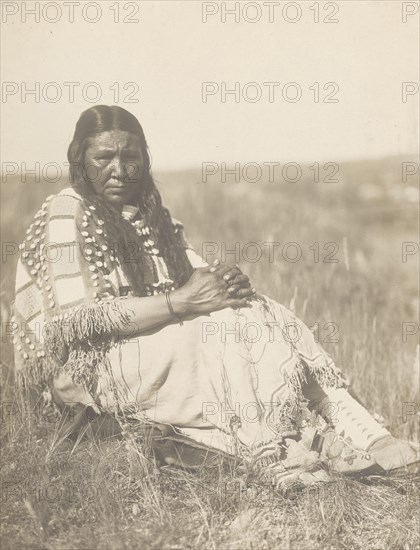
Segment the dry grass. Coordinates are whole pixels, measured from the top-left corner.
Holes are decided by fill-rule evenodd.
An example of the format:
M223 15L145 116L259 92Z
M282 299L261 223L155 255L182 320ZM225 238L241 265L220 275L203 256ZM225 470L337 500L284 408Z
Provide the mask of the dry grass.
M360 481L338 479L333 484L294 495L278 495L268 486L261 486L239 471L203 471L191 473L169 468L158 469L133 439L81 442L74 450L71 442L57 442L54 437L54 415L38 420L7 403L14 400L10 379L12 360L10 346L5 344L2 353L3 383L2 548L41 548L59 550L79 548L128 549L158 548L253 549L420 549L418 479L391 477ZM417 336L402 339L402 323L418 320L418 257L401 262L401 243L418 241L417 205L410 201L400 177L401 158L378 162L358 163L340 167L341 184L301 182L296 184L200 183L199 171L161 175L163 193L175 217L181 219L199 252L203 241L226 244L231 249L237 241L241 249L248 242L299 242L303 258L297 263L285 262L279 251L272 263L265 253L258 262L240 262L259 290L292 307L309 326L320 323L320 340L354 382L354 387L371 410L383 415L398 437L418 439L416 417L403 418L403 402L419 403L419 395L414 364ZM13 183L3 185L3 242L20 242L29 220L44 196L57 191L56 185ZM3 321L6 317L11 295L15 256L4 262L2 285ZM338 243L337 263L323 263L323 245L328 242ZM338 324L338 342L325 342L328 332L321 327L326 321ZM314 262L313 252L308 246L320 242L321 262Z

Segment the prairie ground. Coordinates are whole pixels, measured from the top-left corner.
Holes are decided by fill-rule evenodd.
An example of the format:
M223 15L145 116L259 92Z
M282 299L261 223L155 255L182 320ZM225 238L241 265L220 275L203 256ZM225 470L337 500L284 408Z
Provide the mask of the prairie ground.
M158 470L129 433L122 439L58 444L54 436L54 414L37 417L16 402L13 390L13 358L6 330L13 293L13 277L17 257L13 243L21 243L26 227L45 196L59 191L59 184L21 182L17 179L2 184L2 366L3 388L2 419L2 549L154 549L167 548L240 549L420 549L420 530L418 477L394 476L360 480L338 479L328 486L285 495L275 493L271 487L259 485L240 471L230 470L187 472L167 467ZM317 338L349 376L358 395L371 412L379 414L397 437L418 440L419 371L418 366L418 286L419 282L418 223L418 182L402 181L400 158L342 164L334 182L314 181L313 170L303 166L301 181L236 181L230 176L224 183L217 174L204 184L200 170L156 174L156 179L172 215L183 222L189 239L200 254L229 261L238 261L260 293L266 294L294 310L314 331Z

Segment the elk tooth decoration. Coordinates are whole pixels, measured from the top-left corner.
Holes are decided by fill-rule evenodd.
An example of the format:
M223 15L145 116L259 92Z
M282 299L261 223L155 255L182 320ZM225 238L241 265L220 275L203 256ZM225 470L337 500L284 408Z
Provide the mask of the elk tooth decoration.
M154 229L145 223L145 219L134 219L138 213L138 208L125 205L122 210L122 215L134 228L142 243L144 252L151 258L155 277L155 282L151 285L146 285L146 294L147 296L175 289L173 280L169 278L168 270L165 262L156 243L156 239L154 235Z
M49 375L54 373L56 359L63 353L63 348L79 338L85 338L94 330L111 332L114 328L130 321L126 313L113 296L133 295L113 245L107 242L106 221L99 217L96 207L65 189L61 194L48 197L36 214L19 247L21 253L22 285L17 288L17 295L22 297L15 312L14 344L18 361L25 364L23 378L44 384ZM155 229L139 217L137 207L123 207L122 215L133 227L138 238L136 243L144 256L146 274L143 296L150 296L175 289L176 285L170 277ZM97 369L105 368L103 364L104 350L91 347L86 354L70 352L69 372L88 387ZM28 330L18 332L23 320L32 316L49 327L41 341L32 337ZM54 253L50 248L54 240L51 231L58 226L65 219L65 230L54 244ZM82 285L89 285L91 303L82 302L78 289ZM86 361L92 365L85 380L77 367ZM71 278L66 279L62 273L64 266L73 272ZM74 221L74 235L69 238L70 218ZM24 304L31 303L32 313L25 310ZM74 255L69 258L63 258L69 251ZM106 340L106 345L113 346L113 341ZM67 260L69 266L60 263Z

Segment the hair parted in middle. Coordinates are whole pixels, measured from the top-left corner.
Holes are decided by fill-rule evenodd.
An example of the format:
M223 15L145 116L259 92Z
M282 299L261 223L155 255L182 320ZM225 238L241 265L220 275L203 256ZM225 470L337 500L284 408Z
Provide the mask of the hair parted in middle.
M107 237L115 249L120 263L135 294L141 296L145 295L144 284L145 254L142 248L130 255L130 262L123 257L123 251L131 250L130 245L139 241L136 231L130 222L123 219L121 215L121 208L111 203L96 193L91 184L84 177L84 161L89 139L103 132L114 130L127 131L139 137L144 163L140 181L137 204L146 224L154 229L160 251L167 266L170 277L177 286L182 286L189 278L193 270L188 259L179 234L175 232L169 211L163 207L161 197L152 176L149 151L143 129L136 117L126 110L118 106L97 105L84 111L77 122L73 139L69 146L67 155L70 166L70 179L72 187L81 195L86 203L94 205L105 222Z

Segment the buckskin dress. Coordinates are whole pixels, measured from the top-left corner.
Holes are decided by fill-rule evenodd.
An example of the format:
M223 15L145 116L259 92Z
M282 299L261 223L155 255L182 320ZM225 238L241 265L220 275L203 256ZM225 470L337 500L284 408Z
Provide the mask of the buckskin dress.
M48 383L64 402L88 404L123 417L151 420L172 426L177 432L211 448L241 457L264 458L276 452L284 430L303 428L302 413L306 403L302 393L302 384L308 371L323 388L344 386L343 376L326 352L316 343L310 330L285 307L265 296L256 296L250 308L230 309L184 319L182 325L172 322L132 337L118 338L117 327L129 326L129 316L124 304L126 296L133 295L122 268L107 241L106 228L96 209L69 187L46 200L27 231L17 269L13 324L16 366L24 383L44 387ZM176 288L170 279L152 228L146 226L133 209L123 208L123 214L134 226L147 256L149 273L145 274L146 296ZM192 249L185 237L182 224L173 219L173 230L178 234L194 269L207 265Z

